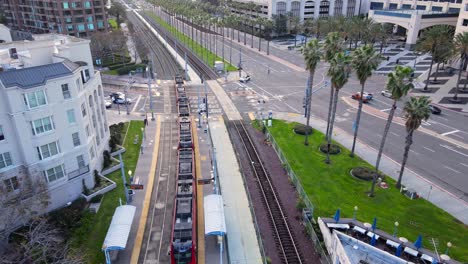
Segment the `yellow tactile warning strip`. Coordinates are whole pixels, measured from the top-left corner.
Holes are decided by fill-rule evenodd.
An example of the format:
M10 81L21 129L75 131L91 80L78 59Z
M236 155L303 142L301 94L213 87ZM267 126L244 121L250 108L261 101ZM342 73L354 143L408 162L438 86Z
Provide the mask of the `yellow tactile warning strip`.
M199 146L198 140L197 129L196 125L194 120L192 118L192 135L194 140L195 158L196 177L197 199L197 254L198 264L205 264L205 246L204 223L204 213L203 202L204 198L203 191L203 185L198 185L197 181L203 178L201 172L201 166Z
M133 264L137 264L141 250L142 242L146 225L152 193L154 184L154 171L155 173L158 157L160 137L161 125L160 115L157 118L156 130L156 134L154 139L153 156L149 173L148 178L148 184L147 182L145 197L143 202L143 206L138 228L134 246L132 251L131 262Z
M253 113L251 112L249 112L248 115L251 121L254 121L255 119L255 117Z

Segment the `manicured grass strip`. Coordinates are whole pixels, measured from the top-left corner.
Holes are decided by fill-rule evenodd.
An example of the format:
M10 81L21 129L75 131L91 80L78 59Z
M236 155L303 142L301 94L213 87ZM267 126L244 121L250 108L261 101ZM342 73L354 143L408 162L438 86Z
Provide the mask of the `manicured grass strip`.
M223 61L221 57L218 56L202 46L188 36L177 30L169 24L163 20L155 14L151 12L146 12L146 14L153 18L156 22L174 35L181 43L185 43L198 57L203 58L204 61L208 63L208 64L212 69L214 66L214 61ZM237 68L225 60L224 61L226 65L226 71L236 71Z
M372 223L374 217L377 217L377 227L392 235L394 231L394 222L399 221L398 236L403 236L414 242L420 233L423 237L423 247L434 251L431 239L438 241L438 251L443 253L446 249L446 243L450 241L453 245L448 254L454 259L463 262L468 262L468 227L441 209L423 199L412 200L401 194L395 187L395 181L387 176L385 180L390 188L386 190L376 187L376 194L374 198L367 197L367 192L370 188L371 183L353 178L349 173L352 168L359 166L373 168L370 164L357 157L353 158L349 157L350 151L343 147L341 154L331 156L331 166L324 163L325 155L318 150L319 146L324 140L324 135L315 130L309 139L309 146L304 146L304 136L293 133L294 123L288 123L274 119L273 126L269 129L300 181L310 200L315 206L314 217L333 217L336 209L340 208L342 218L353 218L354 206L358 206L357 217L359 221Z
M118 25L116 19L108 19L108 21L109 25L113 28L112 29L116 30L114 29L118 29Z
M114 75L118 76L119 75L117 71L119 70L106 70L108 71L103 71L102 74L110 75Z
M96 215L88 215L89 219L83 222L81 227L75 231L71 239L73 247L78 249L85 255L87 263L105 263L104 255L101 249L116 207L119 206L119 200L121 199L123 205L125 202L125 196L120 169L106 176L117 184L116 189L104 195L100 208ZM125 174L130 170L134 173L139 156L141 141L143 137L141 129L143 126L143 121L131 121L129 126L128 133L123 145L127 151L122 155L125 167ZM138 144L133 144L135 135L138 135L139 139ZM126 128L122 131L127 131ZM128 182L128 174L127 179Z

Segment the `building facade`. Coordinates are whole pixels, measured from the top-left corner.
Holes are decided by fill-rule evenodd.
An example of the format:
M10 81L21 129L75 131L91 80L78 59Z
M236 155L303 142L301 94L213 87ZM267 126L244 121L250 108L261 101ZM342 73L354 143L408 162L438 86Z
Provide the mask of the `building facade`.
M102 169L102 152L108 148L109 132L100 74L94 70L88 40L57 34L46 34L44 35L35 35L35 41L20 41L0 44L0 184L13 195L19 191L21 182L25 179L39 180L46 183L50 199L49 210L63 206L79 197L83 190L83 182L89 190L95 186L93 171Z
M299 17L301 22L308 19L316 19L337 16L351 17L360 14L365 14L368 10L368 0L297 0L270 0L264 1L260 0L258 1L253 1L260 9L259 15L270 19L278 15L284 15L291 14L294 16ZM252 1L244 1L238 0L237 2L248 3Z
M461 3L460 11L457 23L456 30L456 34L468 31L468 0L464 0L462 4Z
M100 31L107 31L108 27L105 0L5 0L0 0L0 7L3 11L7 20L7 25L11 28L17 30L21 30L37 34L48 33L53 33L66 34L78 37L86 37L93 32Z
M444 0L424 1L402 0L370 0L369 7L368 9L373 10L391 10L408 9L427 11L447 13L458 13L460 12L462 0Z

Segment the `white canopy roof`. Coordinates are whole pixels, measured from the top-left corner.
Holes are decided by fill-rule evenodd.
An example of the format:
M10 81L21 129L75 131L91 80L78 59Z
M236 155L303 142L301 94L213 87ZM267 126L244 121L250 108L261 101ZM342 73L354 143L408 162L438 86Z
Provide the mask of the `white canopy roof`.
M212 194L204 197L204 209L205 231L205 235L226 235L226 228L224 212L223 200L221 195Z
M117 250L121 250L125 249L134 216L136 210L136 206L126 205L122 205L117 207L114 214L102 247L102 251Z

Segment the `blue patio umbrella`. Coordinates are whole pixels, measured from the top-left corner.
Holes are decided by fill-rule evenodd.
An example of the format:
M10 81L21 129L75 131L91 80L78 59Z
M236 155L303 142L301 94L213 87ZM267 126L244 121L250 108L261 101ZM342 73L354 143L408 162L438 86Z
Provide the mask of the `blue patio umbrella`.
M418 249L422 247L422 237L420 234L414 244L414 246Z
M403 247L401 244L397 247L396 251L395 256L400 257L403 249Z
M438 262L434 257L431 263L432 264L438 264Z
M340 216L340 209L337 209L335 214L334 219L336 222L337 224L339 222Z
M376 241L375 233L372 237L372 238L370 242L370 243L373 247L374 245L375 247Z
M377 223L377 219L378 218L374 217L373 224L372 223L372 227L373 233L375 231Z

